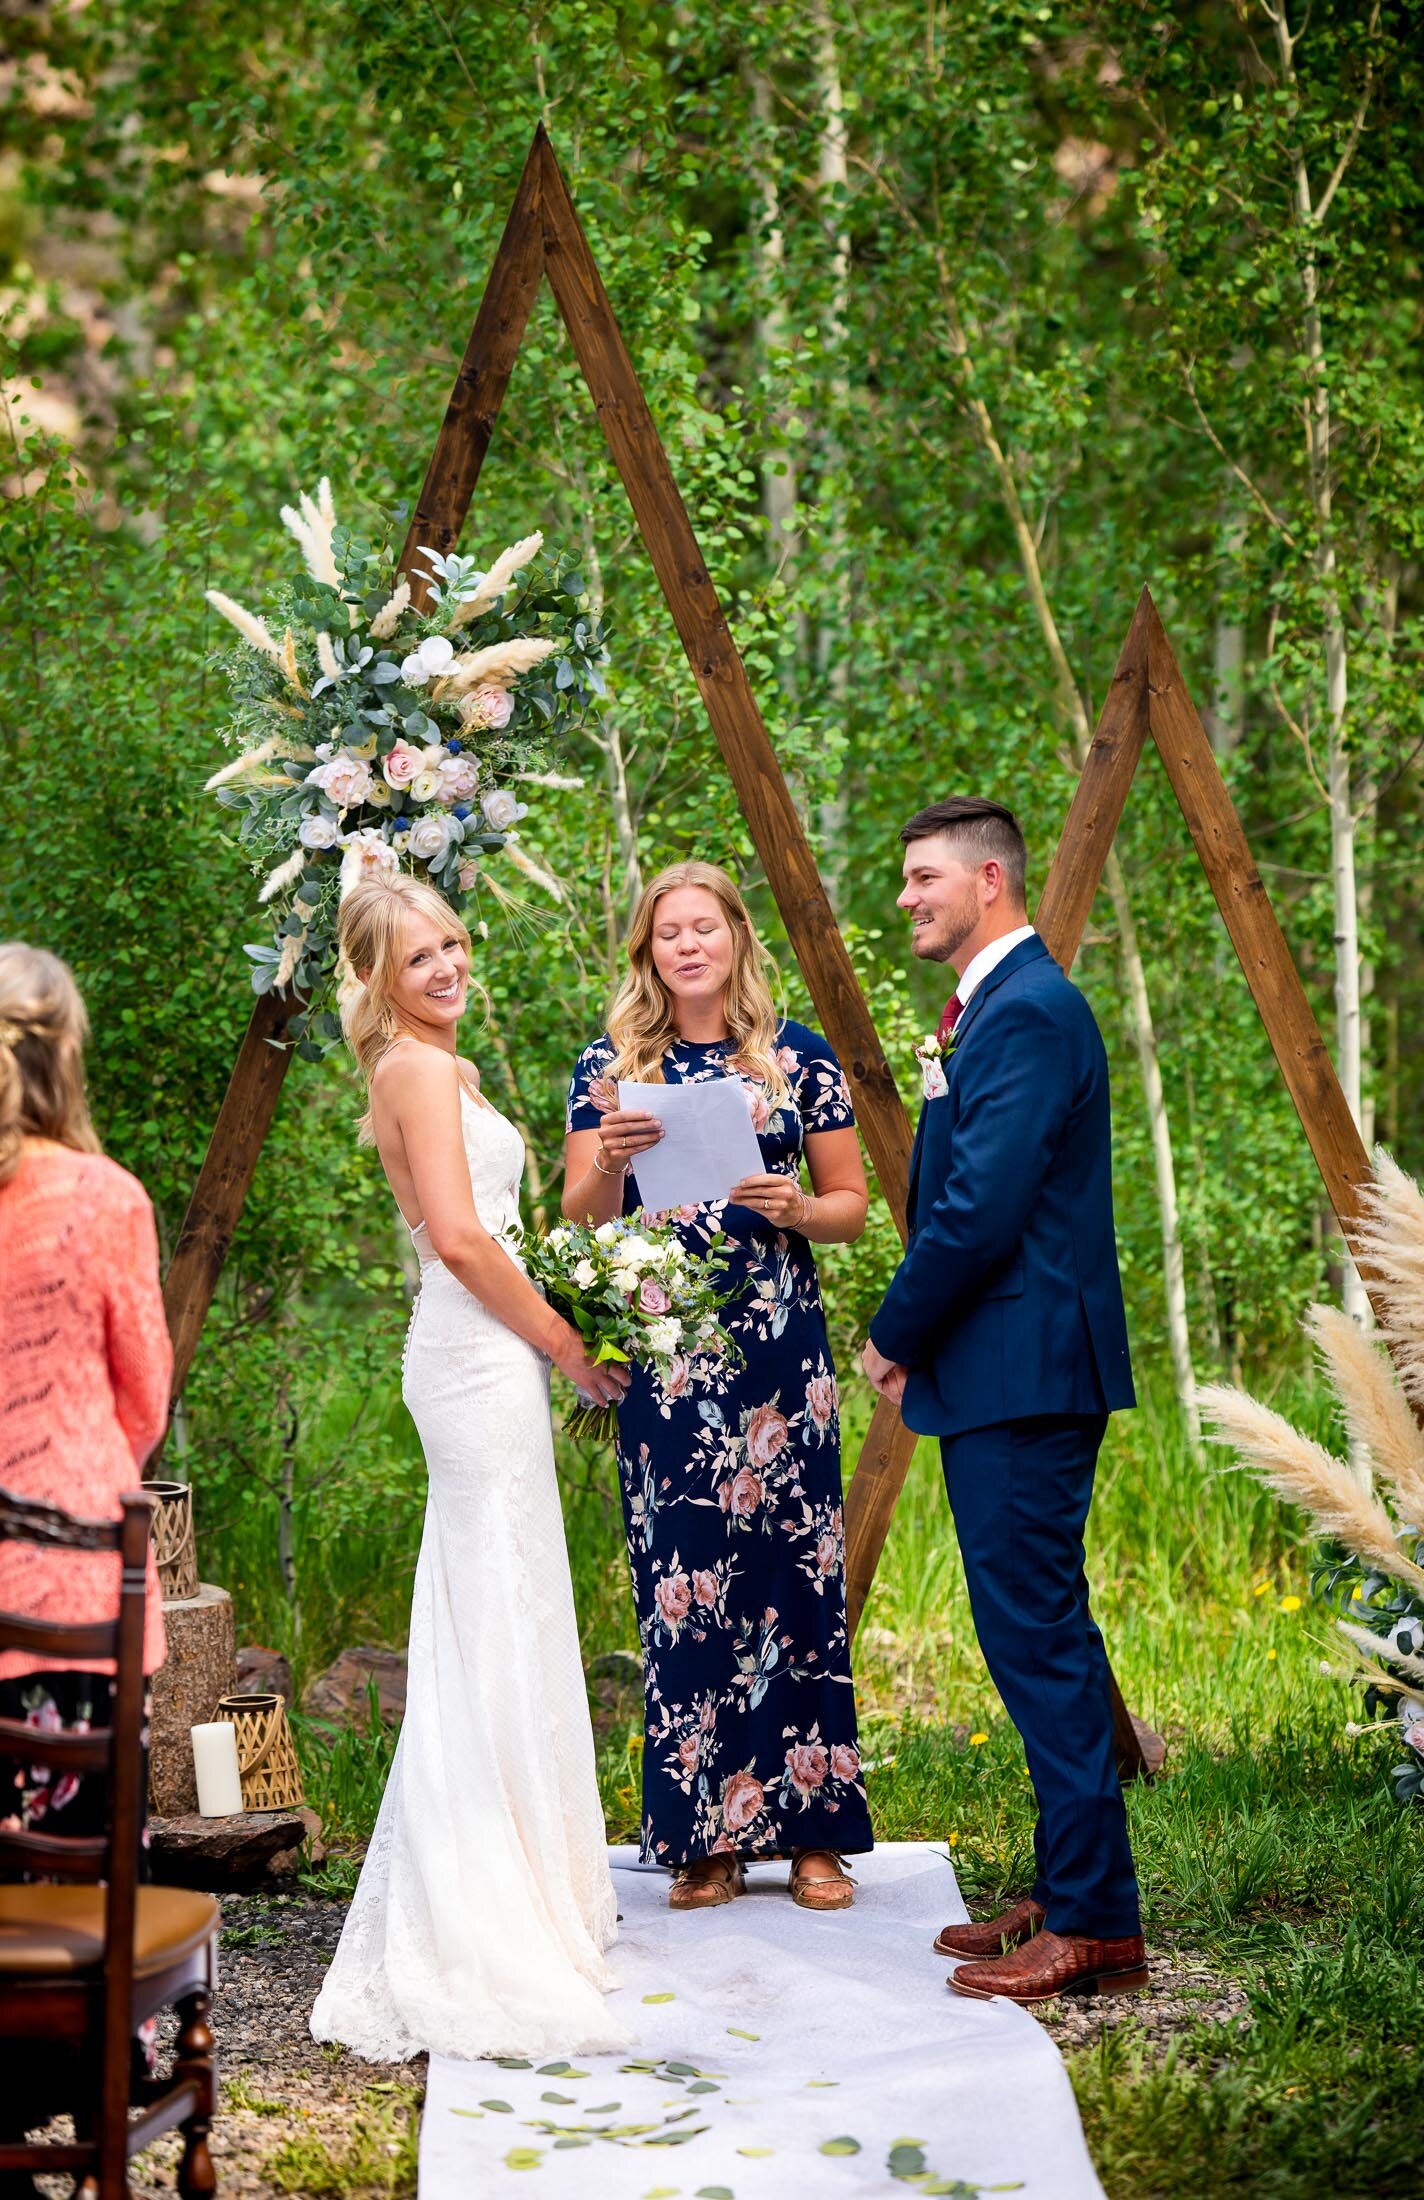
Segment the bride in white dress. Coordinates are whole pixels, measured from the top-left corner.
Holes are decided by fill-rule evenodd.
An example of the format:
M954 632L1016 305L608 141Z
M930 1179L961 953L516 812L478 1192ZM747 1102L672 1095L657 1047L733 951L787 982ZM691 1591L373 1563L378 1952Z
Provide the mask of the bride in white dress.
M406 1714L375 1830L335 1957L312 2010L312 2035L385 2062L427 2051L464 2058L621 2050L631 2042L601 1998L617 1983L602 1959L617 1927L553 1453L548 1361L601 1403L622 1390L622 1370L591 1366L577 1332L548 1306L496 1235L516 1217L525 1150L517 1130L479 1094L477 1073L456 1054L456 1029L467 995L470 942L465 928L433 888L393 875L356 886L341 905L341 950L358 983L342 1008L348 1037L369 1083L367 1123L421 1261L421 1289L406 1348L402 1391L424 1447L430 1485L411 1616Z

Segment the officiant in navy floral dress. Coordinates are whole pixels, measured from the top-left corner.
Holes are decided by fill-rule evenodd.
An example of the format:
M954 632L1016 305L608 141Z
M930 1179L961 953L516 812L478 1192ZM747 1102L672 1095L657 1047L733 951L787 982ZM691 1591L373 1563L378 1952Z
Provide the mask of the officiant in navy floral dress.
M688 861L658 874L638 901L628 941L629 967L604 1033L581 1053L570 1084L563 1215L595 1224L638 1209L637 1158L663 1135L656 1117L618 1109L617 1081L683 1083L734 1076L743 1080L764 1166L722 1201L677 1209L673 1218L690 1249L704 1249L720 1227L741 1293L722 1316L745 1356L737 1366L694 1370L680 1357L667 1375L637 1365L619 1411L618 1462L645 1677L642 1857L674 1868L673 1908L706 1908L742 1893L746 1860L791 1858L790 1893L807 1909L846 1908L854 1895L837 1859L873 1844L859 1756L847 1623L837 1387L811 1244L854 1241L864 1226L868 1195L846 1080L825 1038L774 1013L763 951L735 882L716 866Z

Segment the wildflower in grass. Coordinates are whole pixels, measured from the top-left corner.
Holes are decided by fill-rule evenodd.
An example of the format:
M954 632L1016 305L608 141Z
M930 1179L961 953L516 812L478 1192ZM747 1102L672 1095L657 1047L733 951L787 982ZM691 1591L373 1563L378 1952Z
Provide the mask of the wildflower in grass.
M1281 1599L1280 1609L1285 1612L1294 1612L1301 1609L1302 1601L1299 1596L1292 1594Z
M976 1731L970 1735L969 1740L971 1746L978 1746L987 1742L989 1737L986 1731Z

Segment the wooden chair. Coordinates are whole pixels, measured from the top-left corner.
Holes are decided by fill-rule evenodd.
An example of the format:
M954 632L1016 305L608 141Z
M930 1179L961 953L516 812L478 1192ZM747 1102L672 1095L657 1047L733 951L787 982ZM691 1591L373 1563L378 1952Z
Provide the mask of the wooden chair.
M212 2195L217 2186L206 2139L215 2110L216 2075L210 2017L221 1914L210 1896L138 1884L144 1682L142 1662L150 1501L141 1491L124 1496L120 1522L89 1522L0 1490L0 1538L121 1555L121 1588L115 1621L65 1626L0 1612L0 1647L55 1660L114 1658L117 1675L110 1728L39 1734L19 1720L0 1719L0 1762L42 1762L64 1772L108 1774L107 1832L93 1839L0 1830L0 1871L15 1866L61 1883L0 1883L0 2069L12 2042L38 2047L62 2069L61 2106L73 2108L76 2138L65 2143L0 2143L0 2172L75 2172L76 2191L92 2200L128 2200L128 2160L166 2129L180 2124L185 2138L178 2188L185 2196ZM170 2076L134 2082L131 2043L139 2024L175 2003L181 2025Z

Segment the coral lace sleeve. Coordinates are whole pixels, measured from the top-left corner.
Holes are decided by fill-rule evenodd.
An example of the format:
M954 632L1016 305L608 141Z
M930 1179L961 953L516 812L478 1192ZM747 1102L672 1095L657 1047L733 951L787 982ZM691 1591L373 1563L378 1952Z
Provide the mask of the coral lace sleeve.
M145 1200L109 1217L102 1271L109 1367L116 1415L130 1444L136 1469L141 1467L165 1430L169 1410L172 1352L160 1286L157 1237L151 1205Z

